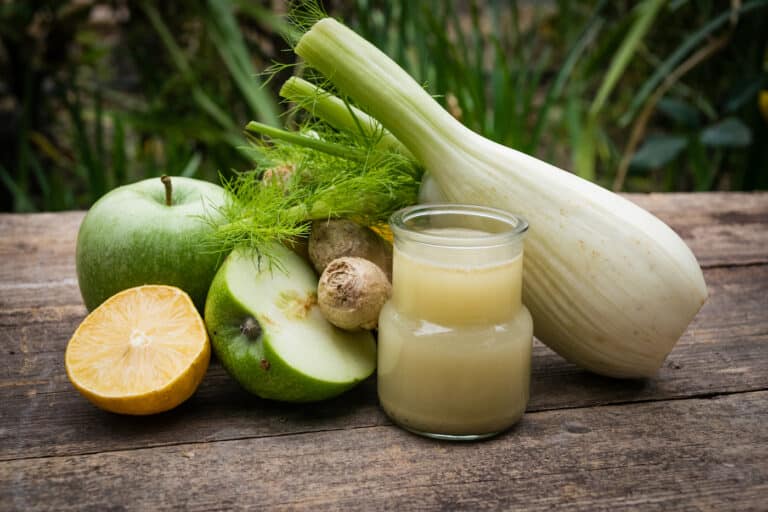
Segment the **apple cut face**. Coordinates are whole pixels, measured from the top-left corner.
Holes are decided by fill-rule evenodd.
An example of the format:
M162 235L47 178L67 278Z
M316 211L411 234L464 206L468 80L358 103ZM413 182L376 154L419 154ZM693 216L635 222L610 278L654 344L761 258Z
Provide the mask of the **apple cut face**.
M247 390L265 398L287 401L312 401L326 399L344 392L372 374L376 363L376 347L371 332L348 332L334 327L323 316L316 303L317 277L309 265L288 249L275 247L274 252L279 260L279 266L268 267L266 262L243 250L236 250L227 259L215 277L209 293L205 311L205 316L215 352L227 371Z

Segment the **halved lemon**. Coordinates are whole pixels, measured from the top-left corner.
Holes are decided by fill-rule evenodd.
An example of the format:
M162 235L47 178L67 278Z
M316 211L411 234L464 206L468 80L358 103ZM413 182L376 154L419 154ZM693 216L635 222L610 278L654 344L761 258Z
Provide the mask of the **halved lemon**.
M66 348L65 365L69 379L77 390L97 407L116 413L139 415L154 414L174 408L192 395L202 380L210 362L210 344L204 323L189 296L179 288L160 285L146 285L125 290L109 298L86 317L74 333Z

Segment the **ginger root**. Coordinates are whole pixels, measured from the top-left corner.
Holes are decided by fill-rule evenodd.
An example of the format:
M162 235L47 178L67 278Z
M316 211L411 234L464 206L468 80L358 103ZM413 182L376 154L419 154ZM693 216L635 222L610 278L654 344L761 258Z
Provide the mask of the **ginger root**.
M392 245L381 237L368 227L361 226L354 222L346 219L336 219L325 221L313 221L309 241L309 256L318 274L322 274L328 264L335 259L343 257L354 257L363 258L379 266L391 282L392 264Z
M327 320L338 327L348 330L372 329L377 327L379 314L382 307L391 296L392 287L389 280L380 267L368 260L357 257L343 257L332 260L325 268L318 283L318 306Z

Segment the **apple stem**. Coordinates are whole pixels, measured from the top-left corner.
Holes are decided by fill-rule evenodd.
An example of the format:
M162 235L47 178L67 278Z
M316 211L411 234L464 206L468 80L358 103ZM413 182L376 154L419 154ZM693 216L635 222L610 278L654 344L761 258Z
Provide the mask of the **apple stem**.
M165 202L167 206L172 206L172 188L171 177L167 175L162 175L161 180L165 187Z

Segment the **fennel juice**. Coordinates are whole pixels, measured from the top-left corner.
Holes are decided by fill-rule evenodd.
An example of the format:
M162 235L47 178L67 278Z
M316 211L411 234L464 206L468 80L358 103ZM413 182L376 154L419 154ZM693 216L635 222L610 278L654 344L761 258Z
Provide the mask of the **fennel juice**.
M522 417L528 400L532 338L532 322L529 312L521 303L523 253L522 240L527 226L523 220L494 209L459 205L428 205L408 208L394 215L392 221L395 244L393 259L393 297L383 308L379 321L378 391L381 406L396 423L416 433L444 439L467 440L487 437L508 428Z

